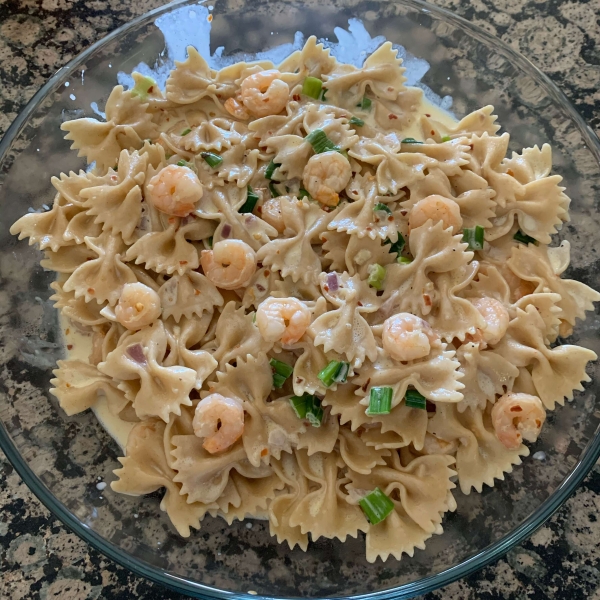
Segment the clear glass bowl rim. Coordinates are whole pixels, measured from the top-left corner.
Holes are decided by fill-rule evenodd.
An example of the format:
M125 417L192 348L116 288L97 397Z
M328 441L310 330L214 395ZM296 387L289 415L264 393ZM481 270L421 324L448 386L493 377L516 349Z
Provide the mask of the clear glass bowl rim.
M390 589L346 597L353 600L368 600L406 599L438 589L470 574L497 560L539 528L573 493L600 457L600 432L596 432L583 450L577 462L552 495L539 506L535 512L502 538L468 559L437 574ZM0 421L0 447L25 483L50 512L87 543L119 564L142 576L177 592L200 598L243 598L255 600L258 596L230 592L191 581L152 566L111 543L81 522L56 498L31 469L14 444L3 424ZM481 41L495 44L498 51L536 81L545 92L569 114L596 160L600 165L600 140L561 90L530 61L503 41L452 12L420 0L392 0L418 11L436 15L468 32L472 37ZM176 0L135 18L116 29L86 49L57 71L33 97L11 125L0 142L0 164L34 112L44 100L62 84L65 78L97 50L136 26L149 23L159 15L185 4L205 4L208 0Z

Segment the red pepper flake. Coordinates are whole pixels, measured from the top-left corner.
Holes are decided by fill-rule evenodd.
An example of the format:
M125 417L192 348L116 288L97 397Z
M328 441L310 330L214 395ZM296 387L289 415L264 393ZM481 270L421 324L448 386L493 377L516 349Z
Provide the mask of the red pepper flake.
M95 292L94 288L91 288L91 287L87 289L88 294L93 294L91 295L95 294Z
M71 384L67 382L66 381L65 386L68 388L72 387L71 386Z
M296 94L293 95L293 100L296 101L300 101L300 95Z
M256 210L260 215L262 212L262 206L258 206L256 209Z
M431 117L431 114L425 113L426 118L427 117Z
M209 23L212 22L213 18L213 15L211 14L209 14L207 18L207 19Z
M391 120L396 120L398 119L397 115L391 113L391 114L388 115L388 118Z
M358 195L359 191L358 193L358 190L352 190L352 192L351 193L355 195Z
M426 294L423 295L424 302L426 306L432 306L432 302L430 296Z
M329 292L329 286L327 284L323 284L323 289L325 292Z
M388 221L393 222L394 219L393 216L389 215L391 216L388 216Z
M148 93L152 93L153 91L153 86L150 86L148 89Z
M68 344L67 347L68 350L70 350L74 347L73 346L72 344Z
M188 261L179 261L179 264L182 266L188 264Z
M362 307L363 305L361 301L359 301L358 300L357 305Z
M430 131L431 135L435 135L435 131L433 130Z
M268 269L264 271L264 276L267 277L270 275L270 271Z
M511 168L507 169L507 174L513 177L514 177L514 173Z
M263 448L263 450L261 452L261 456L266 456L268 454L268 450L267 448Z
M194 289L194 295L196 295L196 296L201 294L200 290L196 289Z

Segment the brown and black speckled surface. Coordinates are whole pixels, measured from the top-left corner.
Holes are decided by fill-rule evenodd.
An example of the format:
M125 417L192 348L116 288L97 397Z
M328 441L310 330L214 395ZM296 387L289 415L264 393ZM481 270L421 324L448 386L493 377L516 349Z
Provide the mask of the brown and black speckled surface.
M88 547L56 521L28 490L5 458L0 457L0 599L44 600L59 597L63 600L138 598L142 600L184 598L131 574ZM554 517L529 540L512 551L501 561L466 579L426 596L427 600L439 599L583 599L600 600L600 468L598 464L577 492ZM595 131L600 132L600 1L532 0L436 0L437 4L453 10L505 40L532 60L561 87ZM132 17L163 4L160 0L138 0L134 4L115 0L0 0L0 135L4 132L31 96L54 72L87 46Z

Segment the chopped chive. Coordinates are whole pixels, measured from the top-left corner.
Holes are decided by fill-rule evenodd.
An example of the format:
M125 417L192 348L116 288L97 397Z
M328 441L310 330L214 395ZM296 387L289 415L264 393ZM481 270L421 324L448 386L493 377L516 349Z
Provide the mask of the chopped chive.
M538 245L538 241L534 238L518 230L514 235L512 238L521 243L527 244L533 244Z
M156 85L156 81L150 77L144 76L135 83L135 85L131 91L131 95L134 97L140 97L141 100L146 100L150 92L152 92L152 88Z
M315 129L307 135L305 139L311 144L316 154L318 154L329 151L334 150L339 152L340 148L331 141L327 136L325 132L321 129Z
M365 111L370 109L372 104L372 102L368 97L364 96L363 97L361 101L357 106L358 107Z
M381 290L383 286L383 282L385 278L386 272L385 268L378 264L373 264L368 267L368 284L372 287L377 290Z
M473 228L463 228L463 242L466 242L470 250L482 250L484 241L484 228L480 226L476 226Z
M441 137L441 142L446 142L451 141L451 137L449 135L445 135Z
M287 379L293 372L293 367L281 361L272 358L270 360L270 364L274 372L281 376L285 377Z
M410 389L406 391L405 398L405 403L407 407L419 409L426 410L426 398L416 390Z
M222 164L223 158L216 154L209 152L201 152L201 156L205 161L211 168L215 168Z
M273 373L273 388L278 389L282 388L287 378L277 373Z
M392 500L383 492L378 487L359 501L359 504L369 521L373 525L377 524L384 520L393 511L395 506Z
M301 419L307 419L313 427L320 427L323 416L323 410L321 406L321 401L316 396L305 393L301 396L291 396L290 401L291 405L296 415Z
M180 166L184 167L189 165L188 164L187 161L183 160L179 160L176 164L178 165L176 166Z
M391 407L393 391L391 387L373 387L370 391L370 395L369 406L366 411L367 416L389 414L391 411Z
M412 259L409 258L404 256L399 256L397 259L397 263L400 264L409 264L413 262Z
M247 187L247 197L245 203L239 208L238 212L243 214L244 213L252 213L260 197L255 193L249 184Z
M183 137L191 132L191 129L189 128L187 128L183 130L180 135Z
M384 245L390 244L389 252L396 252L399 256L402 251L405 245L405 240L402 234L398 233L398 238L397 242L393 243L388 238L384 241Z
M282 165L278 163L275 163L272 159L265 170L265 178L269 180L273 180L274 171Z
M317 376L323 383L326 387L330 387L334 382L343 383L345 382L349 371L349 363L334 360L329 362L329 364L320 371Z
M273 181L270 181L268 186L271 194L272 198L276 198L280 196L281 196L281 194L277 189L274 184Z
M312 198L305 188L300 188L298 194L297 198L299 199L308 198L309 200L312 199Z
M361 127L365 124L364 120L361 119L357 117L353 116L349 121L349 124L357 127Z
M318 78L309 76L304 80L302 88L302 94L311 97L318 100L321 94L322 86L323 82Z
M373 211L376 212L381 211L385 212L390 215L393 214L391 210L386 204L382 203L378 203L373 207Z
M401 140L401 143L412 144L423 144L423 142L417 140L411 137L409 137Z

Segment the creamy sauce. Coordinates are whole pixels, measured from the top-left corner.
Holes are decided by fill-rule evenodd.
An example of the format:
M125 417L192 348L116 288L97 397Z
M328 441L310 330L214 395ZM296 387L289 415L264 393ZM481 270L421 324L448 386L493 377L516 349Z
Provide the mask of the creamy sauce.
M101 424L107 432L119 445L125 451L128 435L135 424L123 420L110 412L107 402L103 395L99 395L98 401L92 406L92 410ZM68 359L87 361L92 349L92 336L81 332L64 317L60 316L60 324ZM411 137L417 140L422 140L422 135L419 123L419 117L426 114L435 120L450 128L457 122L451 114L436 106L424 97L413 124L401 133L402 138Z

